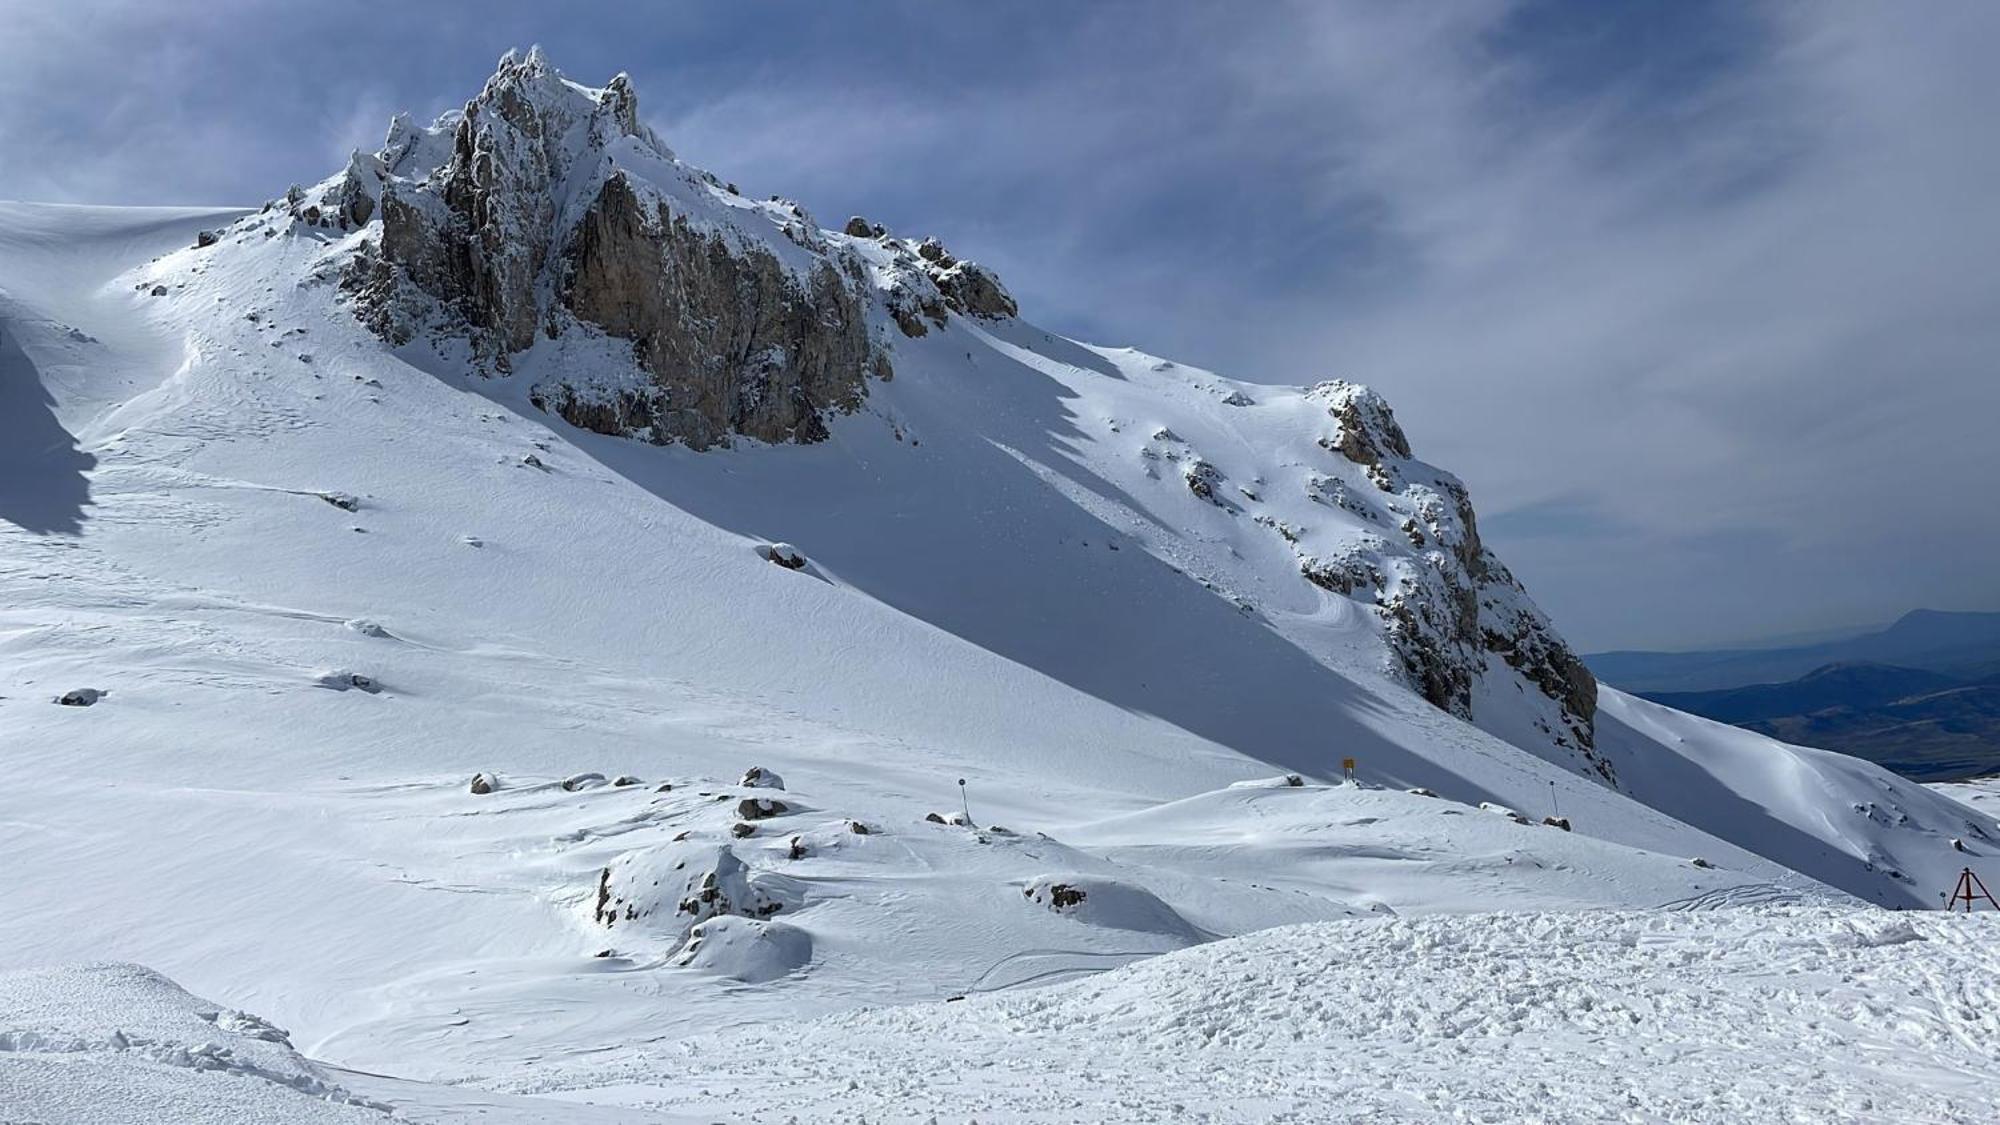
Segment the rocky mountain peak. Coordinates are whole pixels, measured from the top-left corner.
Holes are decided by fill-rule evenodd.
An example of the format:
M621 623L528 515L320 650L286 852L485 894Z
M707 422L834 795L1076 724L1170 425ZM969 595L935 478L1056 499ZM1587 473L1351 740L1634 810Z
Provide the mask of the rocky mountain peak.
M588 375L576 376L559 362L529 365L560 372L537 382L533 400L586 428L705 449L745 435L767 441L815 441L825 436L825 415L857 408L870 378L891 373L886 345L876 338L871 313L889 323L887 304L897 283L885 252L860 252L848 237L820 231L800 206L777 199L755 203L708 173L685 166L639 118L637 94L623 73L596 89L567 80L538 49L504 56L477 96L424 130L399 117L374 165L376 186L362 170L357 181L379 199L379 234L360 245L346 279L363 320L393 342L462 335L477 365L498 375L515 371L527 356L615 341L630 350L627 374L605 368L599 347ZM925 282L933 295L941 284L957 295L951 308L1012 311L1012 303L988 273L971 266Z

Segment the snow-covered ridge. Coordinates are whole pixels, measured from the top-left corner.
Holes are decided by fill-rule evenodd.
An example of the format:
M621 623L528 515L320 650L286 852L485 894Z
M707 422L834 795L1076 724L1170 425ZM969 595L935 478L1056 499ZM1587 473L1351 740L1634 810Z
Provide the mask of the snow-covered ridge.
M598 89L563 78L538 49L506 56L476 98L421 130L399 115L378 154L356 154L342 174L281 201L293 217L356 235L342 281L363 321L395 344L464 342L475 367L495 372L537 368L537 404L593 431L707 448L743 436L768 441L823 441L828 417L856 410L870 381L892 378L890 335L921 336L951 311L994 318L1014 315L1013 301L989 270L958 260L933 240L902 240L857 217L841 232L821 230L799 204L776 197L754 202L712 174L686 165L639 119L635 92L622 73Z
M684 165L638 117L636 95L623 74L597 89L566 80L538 49L506 56L476 98L421 131L399 116L383 149L311 191L287 197L285 213L346 232L344 286L360 318L393 342L433 347L464 334L475 368L526 371L531 403L591 431L708 448L741 435L768 440L823 441L830 417L858 410L872 382L893 378L897 340L920 340L954 316L1011 319L1017 308L996 277L931 240L900 240L859 216L838 232L819 229L795 202L751 202L713 174ZM1323 411L1311 439L1349 464L1329 463L1288 498L1221 481L1218 468L1163 427L1148 455L1176 460L1188 490L1218 509L1254 522L1295 549L1297 578L1372 608L1397 669L1430 702L1465 719L1506 704L1476 704L1526 690L1542 700L1517 722L1558 756L1613 781L1607 763L1591 754L1595 681L1503 565L1479 541L1468 493L1455 478L1416 461L1387 403L1366 386L1330 381L1304 395ZM1238 387L1222 404L1250 407L1260 392ZM1325 519L1296 501L1340 511ZM245 222L272 230L270 213Z

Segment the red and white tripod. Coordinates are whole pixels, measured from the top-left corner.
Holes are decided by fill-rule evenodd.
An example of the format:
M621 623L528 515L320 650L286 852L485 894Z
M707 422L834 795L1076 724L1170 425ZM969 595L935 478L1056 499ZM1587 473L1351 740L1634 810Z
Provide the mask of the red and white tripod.
M1955 911L1962 902L1965 912L1969 914L1972 910L1976 900L1982 898L1996 910L2000 910L2000 903L1996 901L1985 885L1968 866L1963 870L1957 883L1947 900L1946 911Z

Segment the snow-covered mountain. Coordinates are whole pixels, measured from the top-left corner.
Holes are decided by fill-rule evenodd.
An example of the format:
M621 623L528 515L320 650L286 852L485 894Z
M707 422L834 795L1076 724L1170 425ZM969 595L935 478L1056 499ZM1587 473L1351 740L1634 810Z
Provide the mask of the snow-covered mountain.
M0 747L0 846L14 862L0 905L0 968L104 958L144 962L195 992L281 1023L305 1054L364 1071L530 1092L603 1086L716 1029L1057 981L1268 927L1375 915L1783 902L1932 906L1967 858L2000 849L1993 819L1857 760L1796 748L1600 688L1479 534L1468 488L1418 458L1382 396L1354 382L1270 387L1036 329L990 270L857 217L837 230L682 163L641 121L629 82L580 87L536 52L508 58L466 108L423 128L399 117L383 149L253 211L0 207ZM106 978L157 998L174 986L123 970Z

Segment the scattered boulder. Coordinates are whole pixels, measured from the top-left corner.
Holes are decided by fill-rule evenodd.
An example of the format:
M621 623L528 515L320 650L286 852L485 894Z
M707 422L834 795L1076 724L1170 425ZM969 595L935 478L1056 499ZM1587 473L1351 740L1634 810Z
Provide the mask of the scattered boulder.
M1692 865L1698 868L1709 869L1714 866L1711 862L1702 857L1692 857L1690 861Z
M1024 898L1051 911L1094 926L1155 934L1175 939L1179 943L1192 944L1203 939L1203 934L1171 907L1147 889L1115 879L1073 874L1039 876L1023 886Z
M629 775L620 775L611 782L614 787L627 787L637 785L641 783L641 779L635 776Z
M744 798L737 804L736 813L740 819L751 821L785 815L791 810L784 802L765 798Z
M202 230L197 233L195 244L196 248L206 248L215 245L219 240L218 232L211 230Z
M149 291L151 296L156 297L163 297L168 295L169 289L163 284L155 284Z
M522 456L519 463L525 467L546 470L545 464L533 452Z
M352 619L344 623L346 628L365 637L383 639L391 636L386 629L376 622L364 619Z
M357 690L370 694L379 693L382 689L380 682L365 674L342 670L322 672L314 679L317 686L339 691Z
M813 946L811 936L800 928L780 922L736 916L719 916L696 924L690 929L685 943L670 963L678 967L698 969L747 983L761 983L779 979L806 967L811 962Z
M108 693L102 690L88 687L66 691L53 701L60 705L74 707L88 707L93 705Z
M807 854L807 848L801 836L795 835L788 840L788 858L795 860L803 859Z
M806 557L790 543L777 542L769 545L766 549L766 557L773 563L781 567L794 570L802 569L806 564Z
M1571 824L1567 818L1558 816L1551 815L1543 818L1542 825L1556 827L1566 832L1572 831Z
M1060 911L1077 906L1086 900L1088 894L1084 890L1062 883L1055 883L1042 888L1045 896L1038 896L1036 887L1024 888L1024 894L1032 900L1045 901L1053 910Z
M1202 499L1215 502L1214 488L1221 478L1221 474L1214 465L1198 457L1187 464L1182 476L1190 492Z
M1969 851L1961 838L1951 838L1951 844L1954 850L1961 853Z
M475 795L486 795L491 793L498 787L495 778L487 773L481 772L474 775L470 782L469 791Z
M1423 787L1413 787L1406 790L1407 793L1421 797L1434 798L1438 796L1433 790Z
M561 786L564 790L574 792L598 787L606 784L606 778L602 773L592 772L586 772L567 777L561 782Z
M730 832L734 838L746 838L754 835L757 829L755 825L747 822L739 821L731 825Z
M354 495L337 491L330 491L317 494L320 499L329 504L344 511L353 512L357 511L359 507L359 500Z
M1301 774L1292 773L1273 777L1248 779L1230 783L1228 789L1266 789L1303 787L1306 781Z
M864 823L856 820L850 820L846 822L849 833L860 835L868 835L872 834L872 830Z
M938 824L942 825L947 823L946 819L941 815L935 812L931 812L926 814L924 818L926 822Z
M1481 810L1504 816L1518 824L1528 825L1532 823L1526 816L1511 808L1489 802L1481 802L1479 806Z
M752 766L743 776L740 785L747 788L762 788L784 790L785 786L781 776L761 766Z

